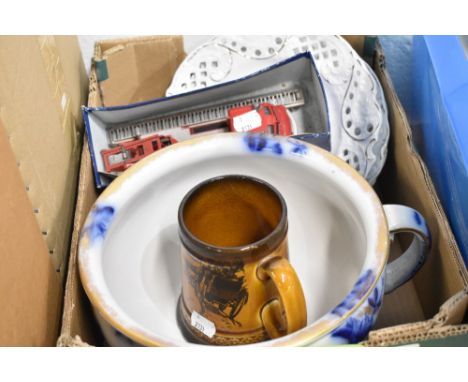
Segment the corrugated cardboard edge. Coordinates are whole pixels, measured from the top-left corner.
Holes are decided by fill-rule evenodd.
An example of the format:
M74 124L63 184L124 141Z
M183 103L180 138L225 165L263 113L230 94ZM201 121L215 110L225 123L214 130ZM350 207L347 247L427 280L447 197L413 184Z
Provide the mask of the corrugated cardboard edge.
M77 264L77 253L81 227L85 218L85 213L89 210L83 206L86 204L86 178L93 177L92 172L92 165L90 156L87 136L85 136L82 150L78 184L78 189L71 245L68 272L65 288L65 293L61 333L57 341L57 346L61 347L80 346L90 346L77 335L73 337L71 334L77 332L81 333L83 337L92 336L92 329L85 323L78 323L79 328L73 326L73 316L78 304L82 304L86 300L83 290L79 290L81 285L79 279L79 274ZM99 91L95 66L91 67L89 78L89 88L88 105L101 106L102 104ZM95 43L94 57L100 57L100 42ZM97 191L93 190L95 196Z
M443 336L468 330L468 325L452 325L461 322L460 314L450 315L451 310L460 310L460 306L466 308L463 304L462 299L458 300L458 294L448 300L441 308L445 313L425 321L411 324L400 325L374 331L369 334L369 341L362 343L368 346L391 345L410 342L423 335L429 339L430 336ZM460 253L450 229L431 180L424 164L412 146L412 139L411 130L402 107L397 97L390 78L384 66L382 49L377 45L377 59L383 61L374 67L380 77L391 90L390 92L399 117L403 120L406 132L406 140L423 174L427 187L430 192L433 205L438 214L438 220L442 220L442 229L449 240L452 256L461 269L460 273L465 285L468 285L468 275L466 269L461 261ZM75 247L72 246L70 264L75 269L70 269L67 282L62 334L57 342L57 346L82 346L86 344L85 336L90 332L71 330L71 319L75 303L82 303L75 299L78 292L69 290L75 285L80 285L76 278L79 277L76 265L76 248L79 235L79 229L85 216L76 215L75 222L75 230L73 234ZM82 157L82 167L80 173L80 187L86 188L83 176L92 177L88 146L85 141ZM95 106L101 105L97 89L92 87L96 80L96 74L92 69L90 79L90 93L89 104ZM362 49L364 45L364 38L356 38L349 41L355 49ZM456 317L460 321L440 320L443 315ZM78 201L83 207L86 203L80 189ZM73 335L72 333L80 333L84 336ZM101 53L96 50L96 57ZM77 207L77 211L82 211L82 208ZM95 44L97 49L99 44ZM125 39L121 41L129 41ZM439 323L438 327L435 323Z
M370 332L367 340L361 344L365 346L393 346L419 342L419 341L442 338L450 336L468 333L468 324L456 325L462 321L468 306L468 289L465 289L454 296L441 306L439 313L431 319L420 322L401 325Z
M87 189L87 179L93 178L92 164L89 149L87 136L85 135L82 148L80 169L79 173L77 198L70 251L68 274L65 287L65 293L61 333L57 342L57 346L90 346L85 341L94 334L91 325L92 324L85 322L77 322L72 319L75 311L79 306L87 303L79 278L77 263L77 253L81 227L86 217L86 214L89 209L89 199L93 200L98 196L94 187L94 182L91 182L91 189ZM88 105L100 106L101 102L97 85L96 71L94 66L90 69L89 82L89 88ZM72 337L71 333L80 332L85 340L83 341L80 336ZM97 57L99 49L99 43L95 44L95 56ZM87 309L91 309L88 305Z
M75 336L74 338L66 336L62 336L58 339L57 344L57 346L60 347L93 347L85 342L83 342L79 336Z
M60 319L63 295L61 279L55 269L49 256L46 244L41 234L37 221L32 213L32 205L23 184L14 154L10 146L8 137L0 119L0 171L2 183L0 190L0 240L0 346L53 346L55 342L60 329Z
M97 197L93 181L87 182L88 179L93 179L92 165L88 145L87 138L85 137L81 159L81 164L79 176L78 195L74 222L69 263L68 275L65 288L65 297L62 321L62 327L61 334L57 343L58 346L82 346L79 344L84 343L78 335L72 338L71 333L81 333L85 341L93 337L94 332L91 321L72 320L76 307L81 304L80 308L89 310L90 314L89 316L92 317L90 306L79 281L79 275L77 263L78 249L78 245L81 229L90 206ZM91 189L86 186L91 184ZM81 306L86 304L88 306Z

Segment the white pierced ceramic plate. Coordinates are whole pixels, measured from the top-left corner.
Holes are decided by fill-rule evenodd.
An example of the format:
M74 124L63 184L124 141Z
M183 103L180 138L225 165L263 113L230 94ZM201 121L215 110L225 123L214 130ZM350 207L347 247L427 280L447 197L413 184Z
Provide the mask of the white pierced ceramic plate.
M175 74L172 82L165 95L169 96L237 79L270 66L299 53L310 51L322 81L329 111L331 134L331 152L340 157L362 174L373 185L385 162L389 135L389 127L386 103L381 86L373 71L343 38L336 36L218 36L205 43L188 55Z

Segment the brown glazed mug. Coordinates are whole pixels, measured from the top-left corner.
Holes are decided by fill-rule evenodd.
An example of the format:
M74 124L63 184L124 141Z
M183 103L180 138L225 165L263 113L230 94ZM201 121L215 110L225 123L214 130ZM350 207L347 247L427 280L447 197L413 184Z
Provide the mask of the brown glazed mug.
M217 345L233 345L253 343L279 337L294 332L306 325L306 303L300 282L288 259L287 233L288 229L287 208L284 199L276 189L260 179L241 175L227 175L206 180L189 191L180 204L178 213L179 233L182 244L182 290L178 305L178 320L183 332L188 339L194 342Z

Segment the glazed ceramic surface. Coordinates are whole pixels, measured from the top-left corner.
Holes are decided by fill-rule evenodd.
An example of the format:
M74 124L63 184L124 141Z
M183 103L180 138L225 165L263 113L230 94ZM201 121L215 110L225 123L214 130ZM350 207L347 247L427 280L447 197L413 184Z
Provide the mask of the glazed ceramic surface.
M389 134L389 127L386 102L379 82L372 70L359 56L345 40L338 36L218 36L200 46L188 55L177 71L165 95L173 95L237 79L267 67L301 52L311 52L322 82L329 110L331 137L331 151L356 169L373 185L382 168L386 159Z
M385 269L389 247L389 233L384 211L378 198L370 186L355 170L333 155L314 146L289 138L226 133L197 139L177 144L153 154L123 174L106 189L97 200L85 223L80 240L79 265L82 283L96 311L107 340L111 345L188 345L177 323L176 308L181 289L180 266L180 244L178 236L177 211L182 198L194 185L212 177L229 174L243 174L259 178L273 185L283 196L288 206L290 262L298 274L304 292L307 308L307 326L289 335L259 344L275 346L348 343L361 340L372 326L382 302ZM411 251L400 258L398 268L405 268L406 261L412 268L402 277L401 270L392 268L388 291L407 280L422 263L424 251L428 244L428 232L423 218L416 212L405 207L388 207L389 224L395 231L407 226L421 238L413 242Z
M181 263L182 291L178 306L178 317L185 331L194 342L221 345L236 345L260 342L294 332L306 326L306 306L303 291L297 275L288 260L288 230L287 207L283 197L274 187L260 179L241 175L228 175L209 179L196 186L186 195L180 205L178 213L179 236L182 246Z

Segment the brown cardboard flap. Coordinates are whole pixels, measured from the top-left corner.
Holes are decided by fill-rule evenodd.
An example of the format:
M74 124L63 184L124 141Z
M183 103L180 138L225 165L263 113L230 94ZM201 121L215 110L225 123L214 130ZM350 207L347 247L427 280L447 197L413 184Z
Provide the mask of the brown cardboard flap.
M380 346L397 345L425 340L447 337L453 335L468 333L468 324L460 325L468 309L468 289L464 289L451 298L441 306L438 313L431 319L424 321L391 327L370 332L367 340L363 344L367 346Z
M64 75L63 80L63 85L64 87L70 95L71 109L72 114L78 121L82 121L81 114L81 107L86 103L88 95L88 80L86 74L79 44L76 36L54 36L55 42L59 53ZM79 153L80 152L81 146L76 148Z
M82 157L79 176L78 196L77 201L72 238L68 275L65 290L65 298L62 321L62 329L58 344L68 346L68 342L72 335L78 333L83 340L92 343L99 337L96 331L90 304L82 287L79 277L77 258L78 244L81 230L87 215L98 195L94 186L92 165L86 136L83 145Z
M426 167L420 156L416 152L412 142L412 132L402 106L397 97L385 65L383 53L381 47L377 45L374 67L382 85L389 108L389 115L391 130L388 152L386 163L378 181L378 186L384 203L397 203L406 205L414 208L423 214L429 226L432 236L432 249L426 263L413 280L425 317L431 317L436 314L442 304L452 296L468 285L468 274L445 215Z
M42 237L38 224L32 212L32 206L24 187L15 158L9 144L8 138L0 120L0 175L1 179L0 196L0 338L0 346L54 346L59 331L60 315L60 309L62 305L62 293L60 277L55 271L45 242Z
M1 36L0 41L0 117L10 138L9 142L19 166L22 179L43 236L46 241L50 255L57 270L64 275L65 262L68 255L77 179L79 154L81 147L82 120L80 107L86 99L86 76L76 36Z
M94 60L94 64L97 68L97 79L100 90L102 106L111 106L139 102L163 96L172 79L172 75L184 58L183 41L181 36L162 36L129 40L116 40L112 42L98 43L97 56ZM170 75L166 75L169 71Z

